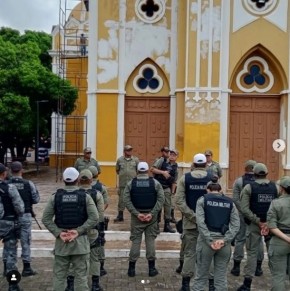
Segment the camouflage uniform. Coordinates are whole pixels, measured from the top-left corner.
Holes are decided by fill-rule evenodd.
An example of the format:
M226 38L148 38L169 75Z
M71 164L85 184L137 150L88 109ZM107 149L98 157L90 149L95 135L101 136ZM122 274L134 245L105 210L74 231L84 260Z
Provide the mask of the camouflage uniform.
M116 173L118 174L119 178L119 185L118 193L119 197L118 206L118 211L124 211L125 207L124 200L124 190L128 182L137 175L137 166L139 162L139 159L135 156L131 156L130 158L126 158L122 156L117 160L116 165Z
M154 179L155 189L157 193L157 200L155 205L150 212L152 215L152 219L148 222L143 222L138 219L138 214L141 214L134 206L131 200L131 195L132 181L128 183L124 191L124 202L128 210L131 214L131 231L130 240L132 241L132 245L130 250L129 259L130 262L136 262L140 255L140 250L143 231L145 234L146 255L147 261L155 261L156 258L155 253L155 240L158 234L158 226L157 221L158 213L162 208L164 201L164 193L161 185L158 181ZM146 173L141 173L137 175L137 180L141 180L148 179L149 175Z
M19 217L9 217L5 216L5 211L4 213L5 205L1 206L2 212L0 212L0 217L3 217L0 221L0 226L1 232L0 230L1 237L4 237L3 242L4 240L4 246L6 258L6 271L8 272L12 270L18 270L17 265L17 235L14 230L15 224L19 224L18 220L24 213L24 204L19 193L14 185L9 184L8 187L8 193L3 193L3 195L8 195L13 205L15 213ZM7 183L2 180L0 180L1 185ZM9 234L8 239L5 239L5 234Z
M80 172L85 169L87 169L91 166L95 166L98 170L99 175L101 173L101 169L99 164L98 161L93 158L88 159L84 159L84 157L81 157L77 159L74 165L74 169L75 168Z
M22 251L21 256L23 261L26 262L30 263L31 261L31 233L32 221L32 217L31 213L27 213L25 212L22 217L19 218L19 222L21 227L20 232L20 240ZM40 198L39 193L35 185L32 181L28 181L30 186L30 190L31 200L32 204L36 204L39 202ZM7 255L6 250L7 249L3 248L3 261L7 261ZM12 178L17 178L20 182L25 179L18 176L12 176ZM13 183L16 187L17 188L22 187L20 186L24 184L18 183Z
M223 235L221 232L214 232L209 230L205 217L205 200L203 196L197 201L196 212L196 221L199 229L199 233L196 250L197 254L197 262L196 275L194 279L192 291L197 291L204 290L204 286L205 286L209 276L209 270L213 260L214 262L214 286L216 291L222 291L227 290L227 268L231 255L231 242L238 231L240 226L238 212L235 206L233 205L230 215L229 228ZM210 246L212 242L221 238L226 244L219 250L213 250ZM223 196L220 194L215 194L218 198Z
M72 264L75 277L75 290L89 291L87 276L89 269L90 249L89 238L85 233L94 227L95 227L98 222L99 216L94 202L88 194L86 197L86 206L88 218L85 223L76 229L79 235L74 241L68 243L64 243L59 236L62 231L55 223L53 219L55 214L55 195L53 194L49 200L44 211L42 221L46 227L56 238L54 252L55 257L53 269L53 291L63 291L65 288L66 279L69 269L70 264ZM68 192L72 192L79 189L76 185L72 186L65 186L64 189Z
M207 172L208 171L211 175L212 176L217 175L220 179L222 176L222 170L218 162L212 161L211 163L206 165Z

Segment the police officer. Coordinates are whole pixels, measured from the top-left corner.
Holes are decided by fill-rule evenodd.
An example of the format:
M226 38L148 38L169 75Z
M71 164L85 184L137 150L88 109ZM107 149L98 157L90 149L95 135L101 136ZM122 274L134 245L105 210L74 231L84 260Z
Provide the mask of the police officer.
M54 253L55 256L53 270L53 290L58 291L63 291L65 288L65 282L69 269L71 263L75 277L75 290L81 290L88 291L87 273L88 269L90 250L89 240L87 235L88 231L96 226L99 218L97 209L93 200L85 191L77 186L79 173L74 167L68 167L63 173L63 178L65 185L64 189L59 189L50 197L43 214L42 222L46 227L56 238Z
M290 217L289 213L290 205L290 176L285 176L280 179L279 184L279 199L272 200L267 216L267 224L269 229L273 236L270 242L268 254L269 256L269 265L272 276L272 291L286 291L285 280L287 276L287 270L290 271ZM289 279L289 272L288 274L288 281Z
M190 281L195 272L196 252L196 248L198 232L196 221L196 206L197 200L207 192L206 188L211 179L211 175L206 170L206 158L204 154L198 153L193 157L193 165L194 167L192 171L183 175L178 182L176 196L176 205L183 215L183 234L182 240L184 240L184 261L182 271L182 286L181 291L189 291Z
M178 165L176 161L178 157L179 153L176 149L172 149L173 150L170 150L169 160L168 158L169 163L172 168L172 174L175 176L170 177L171 181L171 194L172 192L171 199L171 217L170 222L175 223L176 223L176 221L174 213L174 204L175 206L174 196L176 192L177 183L178 177Z
M98 172L96 167L90 165L89 170L92 172L93 178L91 185L92 189L94 189L100 191L103 197L104 205L104 210L106 210L109 204L109 198L108 191L105 185L101 183L98 179ZM103 276L107 274L107 272L104 268L105 258L105 250L104 245L100 245L99 247L98 245L98 258L100 262L100 276ZM105 229L106 230L107 230L109 221L109 217L104 217Z
M99 165L98 161L91 157L92 151L90 147L86 147L83 151L83 157L78 158L75 163L74 166L78 171L79 172L84 169L86 169L90 167L91 166L95 166L98 170L98 174L101 174L101 169Z
M133 146L129 145L124 145L123 155L117 159L116 166L116 172L118 176L119 180L118 191L119 200L118 201L118 214L116 218L115 217L114 222L123 222L124 218L123 213L125 208L123 194L124 196L124 190L128 182L137 175L137 166L139 162L139 159L135 156L132 155Z
M256 163L257 162L253 160L249 160L245 162L245 171L244 175L236 179L233 186L233 200L239 212L240 222L240 229L236 236L235 241L235 246L233 255L234 265L230 273L236 276L240 276L240 266L241 262L244 257L244 247L246 240L246 225L243 214L242 215L240 203L241 199L240 195L242 190L245 185L255 182L253 169ZM260 246L258 254L257 265L255 273L255 276L261 276L263 273L262 268L262 264L264 257L264 246L262 240L261 241Z
M162 186L164 190L165 199L164 206L164 232L176 233L176 231L172 228L170 224L171 216L171 199L172 193L171 189L176 173L177 169L170 164L168 159L170 154L170 151L168 147L162 147L161 152L162 156L156 160L150 170L154 174L154 178L159 181Z
M138 165L138 175L131 181L126 186L124 194L124 202L126 207L131 214L131 232L130 239L132 243L129 255L129 263L128 276L133 277L135 276L135 268L136 262L140 255L140 250L142 238L143 232L145 235L146 257L148 261L149 271L149 276L155 276L159 273L155 267L155 262L156 258L155 253L155 240L158 234L158 222L157 224L158 213L162 208L164 201L164 192L159 182L148 175L149 166L146 162L140 162Z
M4 268L5 275L11 271L17 271L17 243L18 233L20 230L19 219L24 213L24 204L19 193L14 185L5 183L7 172L6 167L0 163L0 195L1 201L0 205L2 206L0 209L0 239L3 239L4 247L6 251L7 256L6 265L6 271ZM9 283L9 287L8 291L21 291L21 290L18 284Z
M197 202L196 211L196 220L199 231L199 233L196 250L197 252L197 268L192 290L197 291L205 290L205 288L209 275L209 271L212 260L214 261L214 291L222 291L227 290L227 266L231 256L231 242L238 231L240 226L238 211L230 198L221 193L221 186L217 183L210 183L207 188L208 192L205 196L200 198Z
M79 185L80 189L84 189L87 193L89 193L93 200L97 208L99 216L99 222L95 229L90 230L89 234L88 234L91 245L90 258L90 274L92 277L92 287L91 291L99 291L103 290L99 284L100 271L99 252L99 248L104 245L104 201L101 192L92 188L91 185L93 177L91 172L88 168L80 172Z
M39 193L36 187L32 181L27 180L23 179L22 175L23 171L22 162L16 161L11 163L11 170L12 176L8 182L15 185L24 203L25 208L25 212L23 216L19 218L20 227L20 239L22 250L22 258L24 267L22 273L22 277L32 276L38 273L32 269L30 265L31 261L31 236L32 216L33 210L32 205L38 203L40 199ZM7 258L7 251L4 247L3 251L3 255L4 269Z
M220 179L222 176L222 171L220 166L218 162L212 160L213 152L210 150L206 150L204 154L205 154L207 161L206 167L208 172L213 176L214 175L218 176Z
M268 229L266 222L267 214L271 201L277 197L278 191L276 184L267 179L268 169L263 163L256 163L253 170L255 179L254 182L246 185L241 192L241 210L245 218L247 225L247 235L246 239L247 259L246 265L244 271L244 282L238 289L238 291L247 291L251 289L252 277L254 276L257 265L257 256L262 237L261 233L266 233ZM269 240L265 239L266 245L268 248Z

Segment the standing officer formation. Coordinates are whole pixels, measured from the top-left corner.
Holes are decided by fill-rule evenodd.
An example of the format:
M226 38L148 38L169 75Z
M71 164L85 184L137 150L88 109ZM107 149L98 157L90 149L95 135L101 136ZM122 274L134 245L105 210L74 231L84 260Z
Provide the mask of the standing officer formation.
M16 162L12 162L11 167L12 176L8 182L15 185L24 203L25 212L24 212L23 216L19 218L20 228L20 240L22 251L21 257L23 261L23 268L22 275L23 277L32 276L38 273L32 269L30 265L31 261L31 233L32 219L32 215L34 215L33 208L33 204L37 204L40 199L39 193L35 186L33 182L28 180L23 179L22 174L23 170L22 163L18 161L14 161ZM6 263L8 255L7 250L4 245L3 252L4 274L6 271Z
M249 160L245 162L245 171L244 175L240 177L234 182L233 189L233 200L239 212L240 222L240 228L235 238L235 246L233 255L234 265L230 273L235 276L240 276L240 266L241 262L244 257L244 246L246 242L246 227L245 218L241 210L241 194L242 190L245 186L245 185L254 183L255 179L253 169L256 163L257 162L253 160ZM264 245L261 239L257 260L257 265L255 273L255 276L261 276L263 273L261 266L264 258Z
M99 217L97 209L93 200L90 195L86 194L85 190L79 189L78 184L79 173L74 167L68 167L63 173L63 180L66 186L62 189L59 189L52 195L47 204L43 214L42 222L46 227L56 238L54 252L53 281L53 291L63 291L65 288L66 278L68 273L71 264L74 276L75 290L89 291L87 276L88 264L90 257L90 245L87 233L97 225Z
M123 156L119 157L116 163L116 172L119 178L119 185L118 193L119 197L118 204L118 214L116 218L115 217L114 222L122 222L124 221L124 217L123 215L125 207L124 202L124 190L128 182L134 178L137 174L137 166L139 162L139 159L135 156L132 155L133 146L129 145L125 145L124 148L124 152Z
M7 274L11 271L18 271L17 264L17 240L20 235L20 225L19 220L23 215L25 210L23 201L15 185L11 184L7 184L5 180L7 175L7 170L5 166L0 163L0 217L0 237L3 241L7 256L6 265L6 270ZM9 282L9 287L8 291L21 291L19 285L14 283Z
M231 242L238 231L240 226L238 212L231 199L221 193L221 186L217 183L210 183L207 187L208 194L199 198L196 207L196 222L198 227L199 233L196 250L197 254L197 266L192 291L203 291L209 277L209 272L212 261L214 262L214 291L222 291L227 290L227 268L231 255Z
M246 244L247 252L247 260L244 272L244 282L238 289L238 291L249 291L251 288L252 279L255 274L255 272L257 265L257 257L263 233L268 233L268 227L266 222L267 216L267 212L271 203L271 201L277 198L278 192L276 184L267 179L268 169L263 163L256 163L253 170L255 179L254 183L248 184L244 187L241 193L241 210L246 219L247 229L247 240ZM265 236L265 242L268 250L269 240Z
M184 260L181 273L182 277L182 286L181 291L190 291L190 279L195 273L196 249L197 239L199 234L196 222L196 204L198 199L207 193L207 185L211 178L210 174L206 170L206 158L204 154L198 153L193 158L193 165L194 167L192 171L183 175L178 182L176 194L176 205L183 215L183 232L182 236L184 251Z
M138 165L138 176L128 183L125 189L124 196L124 202L126 207L131 214L131 232L130 239L132 243L129 256L129 261L128 276L133 277L135 276L135 267L137 259L140 257L140 250L143 232L145 234L146 256L148 262L149 272L149 276L155 276L159 273L155 267L156 254L155 256L155 240L159 232L157 218L158 220L158 213L162 208L164 201L164 192L160 183L156 180L148 175L149 168L147 162L140 162Z
M176 231L172 228L170 224L171 216L171 212L172 186L175 180L176 176L177 168L171 165L168 159L170 154L170 151L168 147L162 147L161 150L162 156L156 160L150 170L154 174L154 178L159 181L163 188L165 197L164 208L164 232L176 233Z

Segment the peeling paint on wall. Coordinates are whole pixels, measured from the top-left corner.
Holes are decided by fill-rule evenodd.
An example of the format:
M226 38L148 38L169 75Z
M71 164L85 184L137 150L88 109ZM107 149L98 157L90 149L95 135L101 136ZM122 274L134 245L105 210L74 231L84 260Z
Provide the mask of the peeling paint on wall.
M200 51L201 56L203 59L207 58L209 48L208 47L209 41L212 37L212 51L217 53L220 49L221 31L221 6L214 6L211 12L208 5L208 1L201 6L201 23L200 40L201 42ZM199 12L198 10L198 6L197 2L193 2L191 6L191 31L197 31L198 27L197 17ZM212 27L211 32L209 27L210 23L210 16L212 23Z
M192 123L197 123L204 124L220 122L220 102L216 99L211 102L206 101L203 97L199 102L197 102L191 99L193 98L188 98L185 103L186 109L185 114L185 118L187 122Z
M126 33L125 40L126 38L125 67L125 74L124 79L126 80L132 72L144 59L148 58L152 59L169 74L169 69L170 59L165 55L169 53L170 43L170 33L163 21L162 25L155 25L147 24L133 20L125 23ZM109 35L107 39L100 39L98 43L98 83L106 83L112 80L118 76L118 46L119 22L110 20L105 22L105 27L107 27Z

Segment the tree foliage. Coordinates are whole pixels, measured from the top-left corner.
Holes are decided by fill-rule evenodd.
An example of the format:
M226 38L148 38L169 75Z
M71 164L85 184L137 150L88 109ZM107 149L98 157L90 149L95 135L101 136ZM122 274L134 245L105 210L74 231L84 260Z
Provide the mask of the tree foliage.
M44 100L49 100L45 104L39 103L39 124L41 129L41 133L49 131L50 119L51 113L57 110L57 105L60 99L64 105L62 113L66 115L71 113L75 107L75 102L77 98L77 89L71 85L69 81L60 78L51 71L51 58L47 52L51 47L51 36L42 32L27 31L22 35L16 30L9 28L0 28L0 112L1 116L0 133L0 161L3 161L3 155L9 147L13 157L16 156L21 159L25 159L28 147L33 145L35 139L37 115L37 102ZM18 150L14 154L14 148Z

